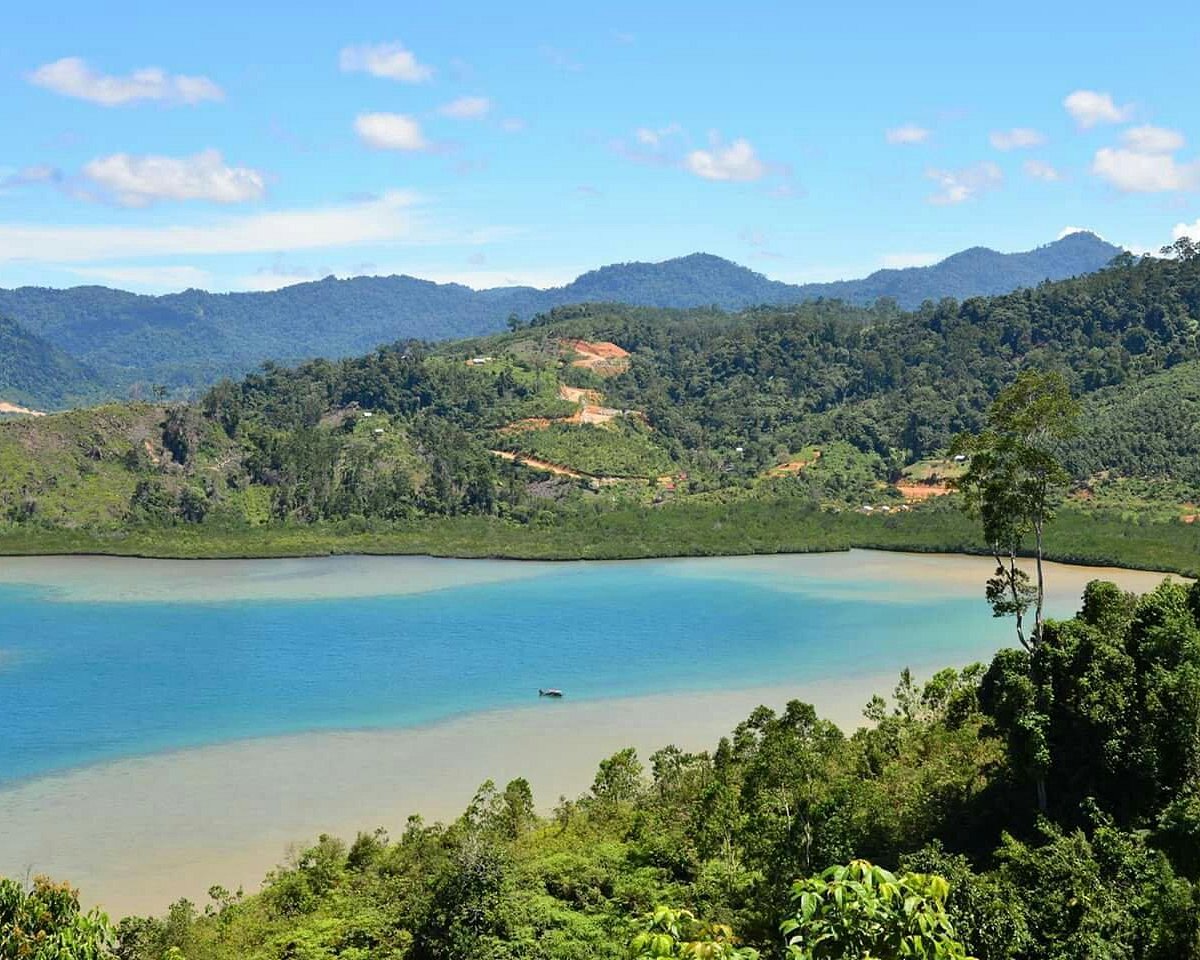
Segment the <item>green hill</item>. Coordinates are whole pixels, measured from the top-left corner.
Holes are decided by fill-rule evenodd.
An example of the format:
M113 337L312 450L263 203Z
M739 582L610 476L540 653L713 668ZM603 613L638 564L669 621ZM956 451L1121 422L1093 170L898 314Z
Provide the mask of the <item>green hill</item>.
M37 548L33 522L73 532L189 530L239 553L265 548L236 545L339 525L388 537L408 537L420 524L474 518L501 526L477 527L454 547L422 539L423 549L503 552L505 543L532 536L537 555L633 555L865 543L977 548L970 525L936 503L911 508L896 484L904 474L926 475L957 433L977 431L990 400L1028 366L1063 371L1084 406L1083 433L1062 452L1077 487L1070 510L1124 527L1136 515L1163 526L1146 532L1145 561L1192 569L1178 549L1200 530L1178 523L1198 499L1197 374L1200 369L1200 261L1130 260L1097 274L997 297L926 305L910 314L883 303L867 310L832 301L738 313L606 306L559 307L515 333L425 347L401 343L352 359L276 367L216 386L195 405L113 407L0 426L0 515L9 517L8 533ZM1108 533L1066 525L1059 555L1110 559ZM608 537L591 519L623 524L642 510L644 534ZM760 531L749 537L707 518L729 509L742 511L738 529ZM146 550L187 551L177 532ZM900 518L864 527L850 516L893 514ZM808 517L794 537L779 516ZM629 354L617 364L590 361L615 350Z

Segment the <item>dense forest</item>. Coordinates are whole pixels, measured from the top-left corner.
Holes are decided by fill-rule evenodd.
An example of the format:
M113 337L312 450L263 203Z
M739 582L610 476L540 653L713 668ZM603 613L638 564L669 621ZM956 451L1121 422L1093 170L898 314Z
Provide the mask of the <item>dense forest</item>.
M95 401L104 395L104 390L94 373L64 352L10 320L0 317L0 385L0 398L10 403L57 408Z
M974 247L931 267L880 271L863 280L798 286L778 282L718 257L698 254L657 263L621 263L584 274L567 286L545 290L519 286L478 291L456 284L439 284L407 276L370 277L302 283L267 293L211 294L197 289L163 296L143 296L101 287L0 289L0 317L9 317L92 370L111 399L151 398L155 386L165 386L175 395L193 395L225 376L240 376L266 360L291 364L318 356L343 357L365 353L380 344L410 338L434 341L502 331L510 315L524 320L557 306L588 301L664 307L717 306L731 311L762 304L791 304L819 298L835 298L861 305L889 296L905 307L916 307L925 299L993 294L1095 271L1121 251L1091 234L1075 234L1032 251L1009 255ZM57 409L83 396L49 384L30 399ZM0 399L22 384L0 367Z
M1088 585L1076 618L1047 624L1033 650L1000 650L990 664L941 671L922 684L904 672L890 700L874 697L863 711L868 724L849 736L801 701L757 710L709 752L687 753L668 745L643 761L630 749L601 761L590 790L539 816L550 798L534 798L526 780L483 784L463 815L450 824L430 824L413 815L396 837L380 828L345 841L324 835L268 874L259 894L213 887L204 906L180 900L163 917L123 919L109 942L119 960L471 958L740 957L788 958L976 958L982 960L1178 960L1200 957L1200 585L1165 584L1140 598L1098 580ZM80 916L69 891L44 881L28 892L0 881L0 916L37 916L46 932L69 930L96 953L47 953L48 958L105 956L100 918Z
M1058 452L1073 474L1069 510L1160 522L1163 543L1176 535L1167 528L1196 512L1200 433L1195 428L1200 378L1200 257L1125 259L1100 273L998 297L930 303L909 314L884 301L867 310L831 301L731 315L715 309L679 310L585 305L555 309L502 336L443 344L397 343L356 359L265 367L240 381L223 381L194 404L111 406L0 425L0 512L8 535L60 529L122 531L188 527L220 537L245 528L286 529L348 523L379 532L437 518L481 516L510 529L541 529L631 506L648 510L646 522L671 527L683 507L722 509L741 500L796 514L796 503L834 518L850 511L916 511L929 525L944 526L946 513L912 501L943 493L956 468L944 455L955 435L978 430L989 401L1025 368L1060 372L1082 404L1084 425Z

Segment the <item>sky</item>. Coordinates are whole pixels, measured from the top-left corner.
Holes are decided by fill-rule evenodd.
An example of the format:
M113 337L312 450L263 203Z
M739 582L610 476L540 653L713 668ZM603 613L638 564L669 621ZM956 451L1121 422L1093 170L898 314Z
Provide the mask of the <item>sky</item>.
M174 5L65 1L7 13L0 38L0 286L104 284L151 294L183 289L264 290L327 276L400 273L476 287L562 284L602 264L709 252L790 282L852 278L882 267L925 265L970 245L1024 251L1081 228L1141 253L1200 230L1200 107L1196 94L1200 36L1194 5L1167 1L1144 16L1126 3L737 3L382 3L294 4L212 2Z

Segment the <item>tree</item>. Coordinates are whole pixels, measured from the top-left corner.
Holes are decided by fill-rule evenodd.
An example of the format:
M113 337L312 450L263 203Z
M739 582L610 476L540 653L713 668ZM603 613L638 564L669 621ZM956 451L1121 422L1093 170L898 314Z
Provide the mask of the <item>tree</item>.
M951 451L969 457L969 469L955 484L965 495L968 509L980 517L985 538L998 567L987 585L987 597L995 616L1015 616L1018 641L1030 651L1040 642L1044 620L1044 534L1057 499L1071 478L1058 460L1057 447L1075 433L1078 408L1061 374L1026 371L1000 393L988 411L985 431L973 436L963 435L956 439ZM1027 537L1033 535L1037 577L1033 583L1017 562ZM1031 604L1036 612L1031 636L1025 635L1023 618Z
M1171 244L1160 247L1160 254L1164 257L1169 257L1183 261L1188 261L1200 256L1200 244L1185 236L1177 239Z
M782 925L790 960L894 960L901 958L925 958L929 960L969 960L945 908L950 886L941 876L913 873L898 876L864 860L855 860L848 864L831 867L819 876L797 881L792 890L797 913Z
M633 960L664 960L678 958L694 958L698 960L756 960L758 952L749 947L739 947L730 928L726 925L699 921L691 911L660 906L639 920L639 931L630 942L629 957Z
M507 318L506 323L509 330L515 333L516 332L523 328L524 324L520 317L516 312L511 312Z
M113 934L106 916L98 911L82 913L77 892L66 884L57 884L43 876L38 876L28 890L14 880L0 877L0 958L29 958L33 960L99 960L112 956L110 950Z

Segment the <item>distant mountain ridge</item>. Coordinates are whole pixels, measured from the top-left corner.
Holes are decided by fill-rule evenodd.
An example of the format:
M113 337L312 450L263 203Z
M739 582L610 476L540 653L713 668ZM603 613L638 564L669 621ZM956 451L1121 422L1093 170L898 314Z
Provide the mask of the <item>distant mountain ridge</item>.
M66 353L11 320L0 316L0 401L60 407L94 400L102 395L103 389L90 370Z
M380 344L408 338L449 339L497 332L513 312L523 319L557 306L588 301L677 308L712 306L733 310L758 305L783 305L823 297L864 304L889 296L908 309L926 300L994 294L1099 270L1122 250L1089 233L1075 233L1034 250L1010 255L975 247L928 267L878 271L860 280L798 285L779 282L717 256L700 253L656 263L623 263L598 268L559 288L510 287L476 291L459 284L440 284L408 276L333 278L286 287L273 292L215 294L193 289L161 296L147 296L96 286L56 289L30 287L0 291L0 313L83 365L113 392L125 392L134 384L163 384L176 389L200 388L223 376L240 374L267 360L289 363L320 356L335 358L365 353ZM13 386L0 377L0 394Z

